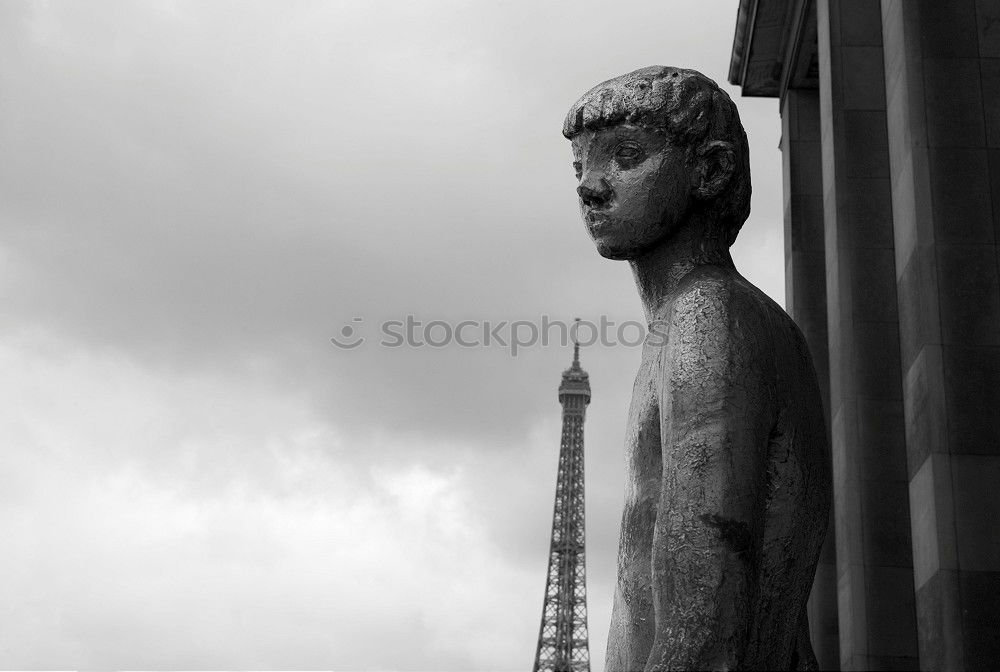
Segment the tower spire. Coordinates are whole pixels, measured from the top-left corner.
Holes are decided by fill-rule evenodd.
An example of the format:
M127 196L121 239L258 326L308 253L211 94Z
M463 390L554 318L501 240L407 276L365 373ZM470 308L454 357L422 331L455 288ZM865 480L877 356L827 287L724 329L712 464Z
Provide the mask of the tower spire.
M563 408L563 423L545 595L533 672L589 672L589 644L587 624L585 566L584 448L583 431L585 412L591 396L588 374L579 365L579 344L574 333L574 355L572 364L562 375L558 396Z
M581 320L577 317L575 320L573 335L574 349L574 356L572 366L579 369L579 352L578 329L579 324Z

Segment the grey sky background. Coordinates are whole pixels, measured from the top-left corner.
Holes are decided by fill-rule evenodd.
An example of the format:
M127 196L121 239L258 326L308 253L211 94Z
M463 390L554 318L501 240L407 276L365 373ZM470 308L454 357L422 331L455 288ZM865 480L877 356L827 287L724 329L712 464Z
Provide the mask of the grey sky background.
M23 2L0 3L0 371L0 526L6 545L0 560L0 667L513 670L531 666L541 611L560 425L556 388L572 353L555 345L530 348L512 358L505 348L385 348L378 345L378 322L412 315L421 320L642 319L628 266L598 257L579 219L569 143L559 134L564 113L579 95L601 80L651 63L692 67L725 83L737 1L585 2ZM593 670L603 669L622 496L622 439L638 348L593 346L581 354L594 390L587 422L588 580ZM752 213L733 251L738 268L783 303L779 130L776 101L743 99L731 87L750 140L754 190ZM354 351L337 350L328 341L349 323L369 340Z

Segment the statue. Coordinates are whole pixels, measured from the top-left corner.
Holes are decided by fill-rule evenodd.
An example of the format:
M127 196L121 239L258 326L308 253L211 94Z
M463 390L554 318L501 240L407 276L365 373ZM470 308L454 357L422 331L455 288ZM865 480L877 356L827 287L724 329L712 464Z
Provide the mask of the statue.
M572 141L580 205L588 230L601 256L630 263L650 330L635 383L626 433L626 498L621 529L617 580L606 665L608 672L647 670L817 669L808 634L806 606L827 524L830 501L830 465L821 396L809 352L799 329L782 309L736 271L729 250L749 213L750 179L747 141L734 103L712 80L693 70L653 66L606 81L587 92L569 111L562 133Z

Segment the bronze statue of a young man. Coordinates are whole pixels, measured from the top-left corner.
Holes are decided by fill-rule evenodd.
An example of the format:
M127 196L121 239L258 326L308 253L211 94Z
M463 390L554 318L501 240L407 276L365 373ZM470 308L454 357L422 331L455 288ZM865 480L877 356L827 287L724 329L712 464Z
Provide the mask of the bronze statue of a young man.
M749 213L750 181L747 140L733 102L714 82L696 71L658 66L635 71L595 86L570 109L562 133L572 141L581 211L600 255L630 262L650 329L634 389L626 437L626 500L621 529L617 583L606 665L608 672L648 670L816 669L808 634L806 605L828 520L830 468L823 412L817 380L803 336L784 311L736 271L729 250Z

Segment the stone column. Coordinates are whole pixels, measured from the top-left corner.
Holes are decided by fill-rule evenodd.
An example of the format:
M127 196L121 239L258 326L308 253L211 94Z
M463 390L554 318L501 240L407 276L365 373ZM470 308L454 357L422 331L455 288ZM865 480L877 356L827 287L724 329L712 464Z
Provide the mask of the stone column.
M823 190L820 133L819 95L818 89L788 89L781 108L784 214L786 308L804 333L815 364L823 398L826 418L829 422L829 378L823 207ZM839 650L835 532L831 510L831 522L820 559L808 607L812 643L822 670L839 670Z
M917 618L921 670L1000 669L1000 501L1000 275L998 271L1000 232L1000 3L996 0L882 0L888 112L901 351Z
M878 3L867 0L817 0L821 133L830 370L830 402L833 463L841 668L845 670L914 669L918 665L910 532L909 501L900 362L881 21Z

